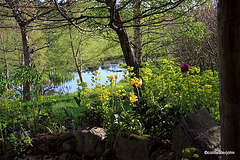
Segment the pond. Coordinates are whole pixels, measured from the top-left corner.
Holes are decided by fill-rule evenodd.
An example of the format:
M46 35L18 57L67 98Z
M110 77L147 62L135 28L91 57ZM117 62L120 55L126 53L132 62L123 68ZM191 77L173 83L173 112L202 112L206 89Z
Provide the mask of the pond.
M100 73L102 80L97 82L98 83L100 83L105 84L107 80L108 82L107 76L114 73L118 74L118 78L116 82L118 83L123 77L123 76L125 73L126 72L124 68L120 68L119 64L107 64L109 65L105 65L101 66L96 70L97 71ZM76 92L78 87L77 83L77 79L79 79L78 73L76 72L72 73L75 75L73 79L62 84L63 85L54 86L55 95L56 93L60 94L63 94ZM92 73L95 72L95 71L83 71L82 75L83 77L84 82L87 82L88 86L88 88L94 88L95 86L95 82L94 85L91 85L92 82L91 79L93 75ZM111 83L109 82L105 85L109 85ZM98 76L99 78L99 75Z

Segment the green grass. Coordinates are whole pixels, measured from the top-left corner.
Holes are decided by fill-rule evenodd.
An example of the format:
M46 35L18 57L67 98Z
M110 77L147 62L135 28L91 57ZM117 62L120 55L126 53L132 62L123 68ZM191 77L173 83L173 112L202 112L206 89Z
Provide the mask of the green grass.
M51 108L54 113L58 115L57 120L58 121L60 121L64 119L66 115L64 109L70 110L76 115L74 116L78 116L82 115L79 113L84 109L81 107L79 107L74 99L74 97L77 97L77 92L73 92L75 93L60 94L51 96L44 96L42 100L37 102L36 98L35 100L34 98L31 102L23 103L22 104L24 108L30 107L31 108L36 107L36 103L38 106L38 108L47 109ZM97 92L100 92L100 88L96 88L98 89L90 89L88 93L90 94L89 99L90 97L90 101L94 102L95 99L97 95ZM118 85L122 85L125 90L127 91L131 91L131 89L127 87L128 83L129 82L124 81L120 81L118 84ZM124 102L124 105L130 106L128 102ZM113 88L111 92L115 92L117 90ZM111 86L107 86L108 89L109 87L109 91Z

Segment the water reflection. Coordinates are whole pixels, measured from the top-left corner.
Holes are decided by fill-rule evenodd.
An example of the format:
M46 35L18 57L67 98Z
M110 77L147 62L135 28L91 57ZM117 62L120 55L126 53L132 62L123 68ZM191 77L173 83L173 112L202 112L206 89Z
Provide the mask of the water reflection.
M98 79L97 83L98 83L102 82L100 83L105 84L107 80L108 82L107 76L111 74L117 73L119 76L117 80L117 83L122 79L125 72L125 69L119 67L119 64L110 64L108 65L100 66L96 71L100 72L102 80L100 82ZM63 83L63 85L55 86L56 88L54 89L56 92L61 94L70 93L76 92L78 87L77 83L77 79L79 79L77 72L72 73L75 75L73 79L67 82ZM82 74L84 82L87 82L88 86L88 88L94 88L95 86L95 82L94 85L91 85L92 81L91 82L92 73L94 72L90 71L84 71ZM109 82L105 85L109 85L110 84ZM98 76L99 78L99 75Z

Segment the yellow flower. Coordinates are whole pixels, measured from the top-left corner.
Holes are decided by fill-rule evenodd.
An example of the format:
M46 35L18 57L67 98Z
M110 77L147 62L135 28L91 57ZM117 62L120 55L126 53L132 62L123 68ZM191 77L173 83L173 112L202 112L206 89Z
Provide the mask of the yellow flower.
M107 76L109 80L112 80L114 78L113 74L111 74Z
M19 83L18 86L21 86L21 83Z
M118 79L118 74L114 74L114 78L117 79Z
M80 83L80 81L81 80L77 79L77 83Z
M131 83L132 85L136 84L136 81L133 79L131 79Z
M51 86L55 85L53 84L52 82Z
M137 88L138 87L142 86L142 79L138 79L140 80L135 84Z
M60 85L63 85L63 83L60 83Z
M138 100L137 97L138 96L132 95L130 97L130 102L133 103L137 101Z
M55 102L56 102L56 99L50 99Z

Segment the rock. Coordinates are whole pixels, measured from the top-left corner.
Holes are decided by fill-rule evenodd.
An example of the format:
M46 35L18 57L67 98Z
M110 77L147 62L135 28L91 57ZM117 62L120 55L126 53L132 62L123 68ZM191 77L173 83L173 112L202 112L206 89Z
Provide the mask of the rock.
M70 133L67 137L63 135L64 136L59 136L58 141L59 141L58 144L58 149L59 147L58 152L61 153L70 153L75 151L76 141L75 142L75 137L70 135Z
M175 151L178 156L182 157L182 150L187 148L191 148L193 147L197 149L197 153L198 153L200 157L199 159L202 159L215 160L220 158L215 155L204 155L204 151L220 151L220 128L213 119L207 109L203 109L189 115L181 120L179 124L174 131L173 135L173 139L172 150Z
M84 155L85 158L100 158L104 152L105 151L106 133L104 129L103 128L95 127L94 128L88 129L80 129L75 133L76 147L76 153L79 155Z
M28 146L24 152L24 154L29 155L37 156L38 155L48 155L55 154L70 153L75 151L75 138L71 132L61 132L63 133L55 134L46 134L38 135L33 139L32 144L34 146Z
M116 138L113 145L113 153L112 155L114 160L149 160L150 156L150 152L152 145L146 136L139 136L134 134L123 132L119 132L116 136Z

